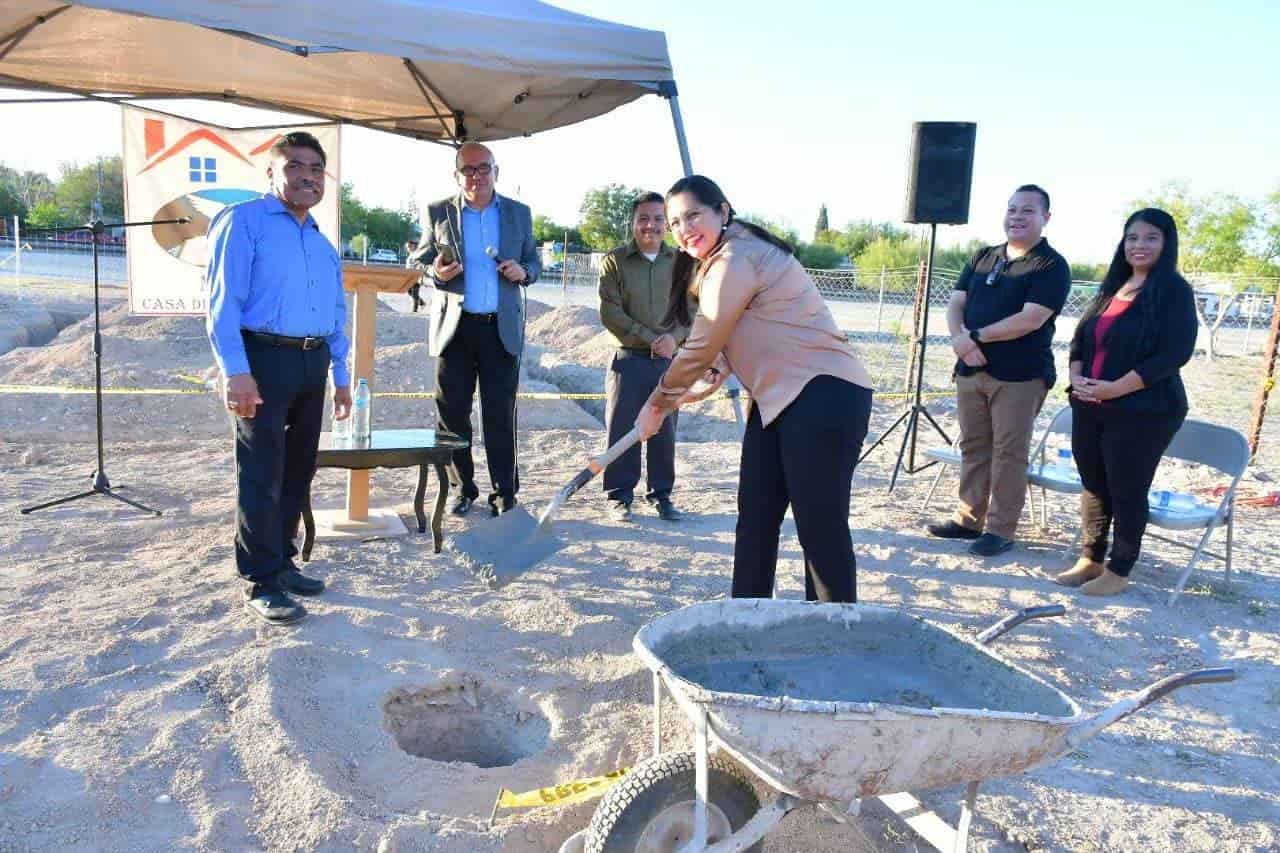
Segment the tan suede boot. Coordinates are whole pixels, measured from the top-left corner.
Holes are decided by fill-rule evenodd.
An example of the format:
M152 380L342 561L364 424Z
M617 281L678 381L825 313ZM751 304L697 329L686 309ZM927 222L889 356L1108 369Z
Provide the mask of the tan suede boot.
M1072 568L1057 575L1052 579L1058 584L1070 587L1078 587L1085 583L1101 576L1105 570L1103 564L1081 556Z
M1127 588L1129 581L1128 577L1118 575L1105 569L1102 575L1084 584L1080 589L1083 594L1095 596L1110 596L1118 594Z

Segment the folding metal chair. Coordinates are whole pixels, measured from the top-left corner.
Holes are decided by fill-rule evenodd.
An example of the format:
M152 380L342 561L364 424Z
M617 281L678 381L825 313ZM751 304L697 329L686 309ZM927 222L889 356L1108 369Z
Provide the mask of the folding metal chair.
M1235 498L1239 482L1249 460L1249 448L1244 435L1233 429L1188 418L1178 431L1165 454L1165 458L1173 458L1204 465L1232 478L1216 506L1203 505L1189 511L1181 512L1150 506L1148 524L1171 530L1204 530L1194 546L1172 538L1149 532L1148 536L1185 548L1194 552L1182 571L1167 601L1171 606L1182 591L1201 556L1206 555L1222 561L1225 566L1224 581L1229 582L1232 565L1233 530ZM1205 549L1216 527L1226 526L1225 554L1218 554Z

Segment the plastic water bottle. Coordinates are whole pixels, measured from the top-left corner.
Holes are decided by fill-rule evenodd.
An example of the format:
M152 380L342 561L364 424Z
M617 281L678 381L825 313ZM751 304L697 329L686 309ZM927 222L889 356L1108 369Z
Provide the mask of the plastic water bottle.
M1079 475L1074 462L1071 448L1058 448L1057 455L1056 468L1060 477L1070 480L1079 480Z
M353 414L348 411L348 416L341 420L334 420L332 424L332 435L334 444L339 446L349 444L351 440Z
M370 439L371 435L371 391L366 379L362 378L358 380L353 400L353 436L357 441Z
M1173 512L1189 512L1195 510L1199 504L1195 497L1191 495L1167 490L1152 490L1149 494L1149 503L1151 507Z

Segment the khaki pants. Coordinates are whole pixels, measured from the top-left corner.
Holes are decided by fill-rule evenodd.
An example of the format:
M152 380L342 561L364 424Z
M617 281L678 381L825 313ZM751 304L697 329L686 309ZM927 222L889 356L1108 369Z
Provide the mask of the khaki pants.
M1017 382L1005 382L980 372L971 376L957 376L957 406L961 435L959 446L962 458L959 491L959 505L953 520L965 527L1013 539L1025 501L1029 450L1035 419L1047 394L1046 382L1039 379Z

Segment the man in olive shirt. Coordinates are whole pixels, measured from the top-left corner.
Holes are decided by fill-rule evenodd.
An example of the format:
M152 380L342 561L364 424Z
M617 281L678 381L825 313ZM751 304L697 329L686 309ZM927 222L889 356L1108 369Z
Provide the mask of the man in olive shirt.
M688 333L688 328L662 329L670 295L674 250L664 243L666 228L663 196L650 191L632 202L632 240L605 256L599 274L600 311L602 322L619 345L606 374L606 424L610 446L627 433ZM681 517L670 498L675 476L674 468L676 417L667 418L660 431L646 442L648 466L648 490L646 497L662 519L672 522ZM613 515L620 520L630 519L634 490L641 476L641 449L636 445L604 470L603 484Z

